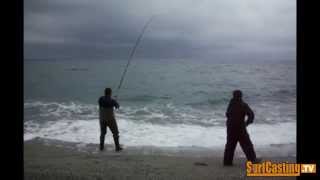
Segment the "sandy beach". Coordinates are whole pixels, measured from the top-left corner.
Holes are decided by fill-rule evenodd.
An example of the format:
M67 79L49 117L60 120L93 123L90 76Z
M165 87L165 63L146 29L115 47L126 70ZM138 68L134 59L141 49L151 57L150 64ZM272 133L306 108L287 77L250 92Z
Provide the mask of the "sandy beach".
M212 150L197 148L169 148L147 147L125 147L124 151L119 153L115 152L112 144L107 145L105 151L99 152L96 144L85 144L57 141L38 138L24 142L24 173L25 179L84 179L82 180L93 179L97 180L108 179L120 180L133 179L141 180L148 179L152 180L191 179L247 179L245 168L245 159L238 146L234 161L234 166L230 167L223 167L222 162L223 150L219 149ZM289 145L275 146L273 158L270 153L257 150L257 154L265 160L271 160L277 162L295 162L295 155L290 155L284 156L276 152L277 148L280 153L282 148L290 148ZM288 179L288 177L269 177L268 179ZM251 177L255 179L266 179L262 177ZM290 178L295 180L295 177Z

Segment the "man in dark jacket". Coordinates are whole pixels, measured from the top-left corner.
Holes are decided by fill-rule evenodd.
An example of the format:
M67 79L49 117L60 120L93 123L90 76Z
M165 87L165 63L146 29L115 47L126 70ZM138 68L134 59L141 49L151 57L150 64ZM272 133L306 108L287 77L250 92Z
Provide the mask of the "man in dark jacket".
M226 112L227 120L226 124L227 126L227 142L225 146L224 159L224 166L231 166L232 164L235 149L238 141L239 141L240 145L244 152L247 158L247 160L251 161L255 163L261 160L257 159L256 156L253 145L247 132L246 128L249 124L253 123L254 118L254 114L250 107L242 99L242 92L239 90L235 90L233 93L233 97L230 101ZM245 120L245 116L249 116L246 122Z
M107 125L111 131L112 132L115 145L115 149L116 151L120 151L123 149L120 147L119 140L119 133L117 123L113 112L114 108L119 109L119 105L117 101L111 98L112 92L111 88L106 88L105 91L105 95L99 98L99 117L101 134L100 135L100 150L102 151L104 148L104 143L105 137L107 130Z

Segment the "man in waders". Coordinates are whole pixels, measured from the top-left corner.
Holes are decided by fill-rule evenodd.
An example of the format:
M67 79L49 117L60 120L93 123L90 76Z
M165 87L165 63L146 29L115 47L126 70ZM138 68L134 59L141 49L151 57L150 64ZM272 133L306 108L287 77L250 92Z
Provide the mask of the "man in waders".
M115 149L116 151L120 151L123 149L120 147L119 140L119 133L117 123L113 112L114 108L118 109L119 105L117 101L111 98L112 92L111 88L106 88L104 94L105 92L105 95L99 98L99 117L101 134L100 135L100 150L102 151L104 148L104 143L105 137L107 130L107 126L109 127L113 135L113 137L115 145Z
M223 162L225 166L232 166L233 158L237 143L239 140L240 145L244 152L248 161L255 163L262 161L256 158L256 156L253 145L251 141L248 133L245 127L252 123L254 119L254 114L250 107L242 99L242 92L239 90L234 90L233 93L233 97L230 101L226 112L227 120L226 124L227 126L227 142L225 146L224 156L224 160ZM246 114L248 117L247 121L245 121Z

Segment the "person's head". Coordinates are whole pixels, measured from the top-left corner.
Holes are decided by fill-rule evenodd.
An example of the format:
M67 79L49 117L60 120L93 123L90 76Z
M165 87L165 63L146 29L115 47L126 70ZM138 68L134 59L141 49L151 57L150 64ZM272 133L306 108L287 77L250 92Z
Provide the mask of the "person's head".
M112 89L110 88L105 88L105 92L104 90L105 96L111 96L112 94Z
M241 100L242 98L242 92L239 90L234 90L233 93L233 97L234 99Z

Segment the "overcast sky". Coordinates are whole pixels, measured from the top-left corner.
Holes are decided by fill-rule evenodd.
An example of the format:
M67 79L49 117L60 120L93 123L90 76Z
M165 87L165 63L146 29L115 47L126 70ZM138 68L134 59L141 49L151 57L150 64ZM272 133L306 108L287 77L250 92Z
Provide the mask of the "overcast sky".
M221 60L226 59L289 60L295 60L296 52L296 2L292 0L25 0L24 5L24 48L25 58L51 58L55 59L70 58L82 58L87 59L100 58L104 59L117 58L127 58L141 30L150 17L155 16L146 30L142 40L136 52L135 57L143 58L158 59L164 58L217 59Z

